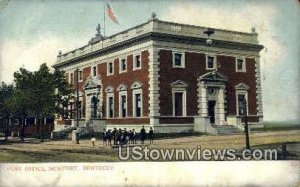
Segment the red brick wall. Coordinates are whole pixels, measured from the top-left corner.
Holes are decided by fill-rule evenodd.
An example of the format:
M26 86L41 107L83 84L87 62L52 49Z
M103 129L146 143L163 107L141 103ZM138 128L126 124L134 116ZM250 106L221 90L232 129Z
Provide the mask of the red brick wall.
M107 119L106 122L108 124L147 124L151 121L150 120L149 118L128 118L124 119L118 118L120 119Z
M160 112L162 116L173 116L172 105L172 89L170 85L177 80L182 80L188 84L187 91L187 116L194 116L198 115L197 87L197 78L206 73L209 72L206 68L206 63L205 54L185 52L185 69L177 68L172 68L172 51L168 50L160 50L159 54L160 70ZM255 64L255 60L247 58L246 61L246 66L247 72L243 73L235 72L235 57L217 56L217 61L221 66L219 69L219 71L229 78L227 88L228 115L236 115L236 99L234 86L242 82L243 82L251 87L248 91L249 107L249 115L256 115L256 106L257 108L256 99Z
M160 70L160 79L159 77L160 85L160 112L162 116L173 116L172 101L172 89L170 84L178 80L182 80L188 84L187 91L187 116L193 116L198 115L197 102L197 78L201 75L207 72L205 69L205 55L197 53L185 53L185 69L179 68L172 68L172 51L162 50L159 52Z
M194 122L194 118L192 117L162 117L159 119L159 123L162 124L193 124Z
M250 87L248 91L248 101L249 115L255 115L257 114L256 93L256 87L255 66L255 59L246 58L246 72L236 72L235 69L235 57L221 56L217 56L217 61L221 66L222 67L218 70L229 78L226 90L227 94L226 93L227 101L227 107L228 115L235 115L236 113L236 103L235 86L240 83L242 82L246 84Z
M133 71L133 55L127 55L127 72L123 73L119 73L119 58L114 59L114 75L107 76L107 63L102 63L98 65L98 73L102 77L103 93L103 113L106 118L106 95L105 90L108 86L112 86L114 89L114 115L117 119L119 115L119 93L117 89L120 84L124 84L128 87L127 92L127 111L128 117L132 117L132 91L131 86L136 80L142 84L143 98L142 97L143 105L143 117L149 116L149 80L148 76L149 72L149 51L143 51L141 57L141 69ZM120 120L124 123L127 123L128 120L133 123L138 123L142 120L139 119L135 120L131 119L120 119L118 120L110 119L109 122L118 124Z
M54 124L48 124L38 125L34 124L36 125L28 125L24 126L24 135L26 136L30 136L39 135L40 131L40 127L43 134L47 134L51 133L54 128ZM13 125L11 130L13 131L16 136L18 133L18 131L21 135L22 125Z

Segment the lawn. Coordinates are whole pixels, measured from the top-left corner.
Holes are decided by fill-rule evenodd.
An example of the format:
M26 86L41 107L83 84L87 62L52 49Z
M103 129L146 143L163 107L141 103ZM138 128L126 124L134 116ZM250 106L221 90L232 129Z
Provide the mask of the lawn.
M63 140L59 141L47 140L41 143L38 139L28 139L25 143L21 143L16 140L11 140L1 145L0 146L0 162L4 163L11 162L15 163L46 162L91 162L120 161L118 157L118 149L107 146L103 146L101 141L97 141L95 146L93 146L89 139L85 139L81 140L79 145L69 140ZM185 148L190 149L197 148L197 146L201 146L201 148L232 148L240 150L245 147L245 138L243 134L233 135L205 135L201 134L183 137L170 138L155 140L154 144L149 145L147 140L146 143L151 148ZM257 147L272 148L280 146L282 143L293 142L300 142L300 130L291 130L287 131L262 132L252 132L250 135L250 139L251 147Z

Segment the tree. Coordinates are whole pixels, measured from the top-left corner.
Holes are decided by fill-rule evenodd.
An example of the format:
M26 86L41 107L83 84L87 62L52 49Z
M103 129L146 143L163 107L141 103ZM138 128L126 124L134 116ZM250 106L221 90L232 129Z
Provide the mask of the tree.
M55 70L54 73L56 93L56 113L58 114L64 119L69 118L67 117L71 114L68 113L68 106L69 106L72 99L74 99L74 96L71 94L75 91L74 90L70 84L66 81L64 72L59 70Z
M11 84L9 85L2 82L0 86L0 121L1 121L5 124L1 124L3 125L2 128L4 128L5 138L7 140L9 132L9 127L11 116L11 112L7 106L7 100L8 100L12 97L14 90L13 85Z
M64 72L56 70L52 73L46 64L42 64L38 71L30 72L22 67L18 72L14 73L15 88L11 98L6 101L6 107L14 117L18 118L22 118L21 139L22 141L24 138L24 122L27 116L36 117L39 130L39 138L43 140L42 126L43 119L47 118L54 117L56 113L62 113L63 106L68 106L71 98L71 94L73 91L68 83L65 79Z
M13 96L8 99L7 99L5 103L6 107L10 112L10 114L14 119L18 119L21 118L21 130L20 134L21 140L22 142L24 139L24 130L25 120L30 114L31 109L30 104L32 99L31 88L32 88L34 83L32 81L33 77L33 73L21 67L19 71L14 73L14 78L15 86L14 91L12 95Z
M46 64L41 64L40 69L33 74L33 82L34 84L31 91L31 96L33 97L31 101L31 107L32 115L36 117L37 119L40 131L40 139L43 140L43 135L41 126L43 118L49 117L53 117L57 112L61 112L61 108L68 104L70 100L70 94L73 92L65 79L64 72L56 70L52 74Z

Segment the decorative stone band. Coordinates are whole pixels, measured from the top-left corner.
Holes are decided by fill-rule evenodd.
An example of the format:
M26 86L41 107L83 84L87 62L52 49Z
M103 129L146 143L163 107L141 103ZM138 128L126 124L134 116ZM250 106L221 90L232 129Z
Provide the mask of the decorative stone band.
M102 49L96 50L86 54L81 55L54 65L53 66L54 68L58 68L90 59L97 58L95 57L101 56L120 50L152 40L157 41L176 42L176 43L197 45L206 46L206 38L193 37L189 36L183 36L170 34L162 33L149 32L134 38L129 39L125 41L112 45ZM237 42L233 42L218 40L214 40L214 41L211 47L216 47L230 49L242 50L258 52L263 49L262 45L242 43Z

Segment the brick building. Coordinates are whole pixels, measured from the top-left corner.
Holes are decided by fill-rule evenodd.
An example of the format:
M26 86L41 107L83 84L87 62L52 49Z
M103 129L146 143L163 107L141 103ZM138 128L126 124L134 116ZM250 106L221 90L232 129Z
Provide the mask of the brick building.
M59 53L57 61L54 67L65 71L69 82L76 88L77 80L79 89L79 109L80 125L92 125L96 128L123 128L139 130L143 124L147 129L151 126L158 132L213 131L214 127L220 125L233 125L241 127L242 123L242 117L246 111L250 124L261 124L263 116L260 79L260 70L259 53L264 46L258 44L257 35L254 28L250 33L238 32L218 29L214 29L214 34L208 37L212 40L211 46L207 44L208 36L204 33L208 28L162 21L153 17L147 22L111 36L105 38L98 32L87 45L64 54ZM75 104L68 106L70 120L76 117L74 112ZM67 122L56 120L56 127ZM242 103L245 99L247 104L247 111Z

